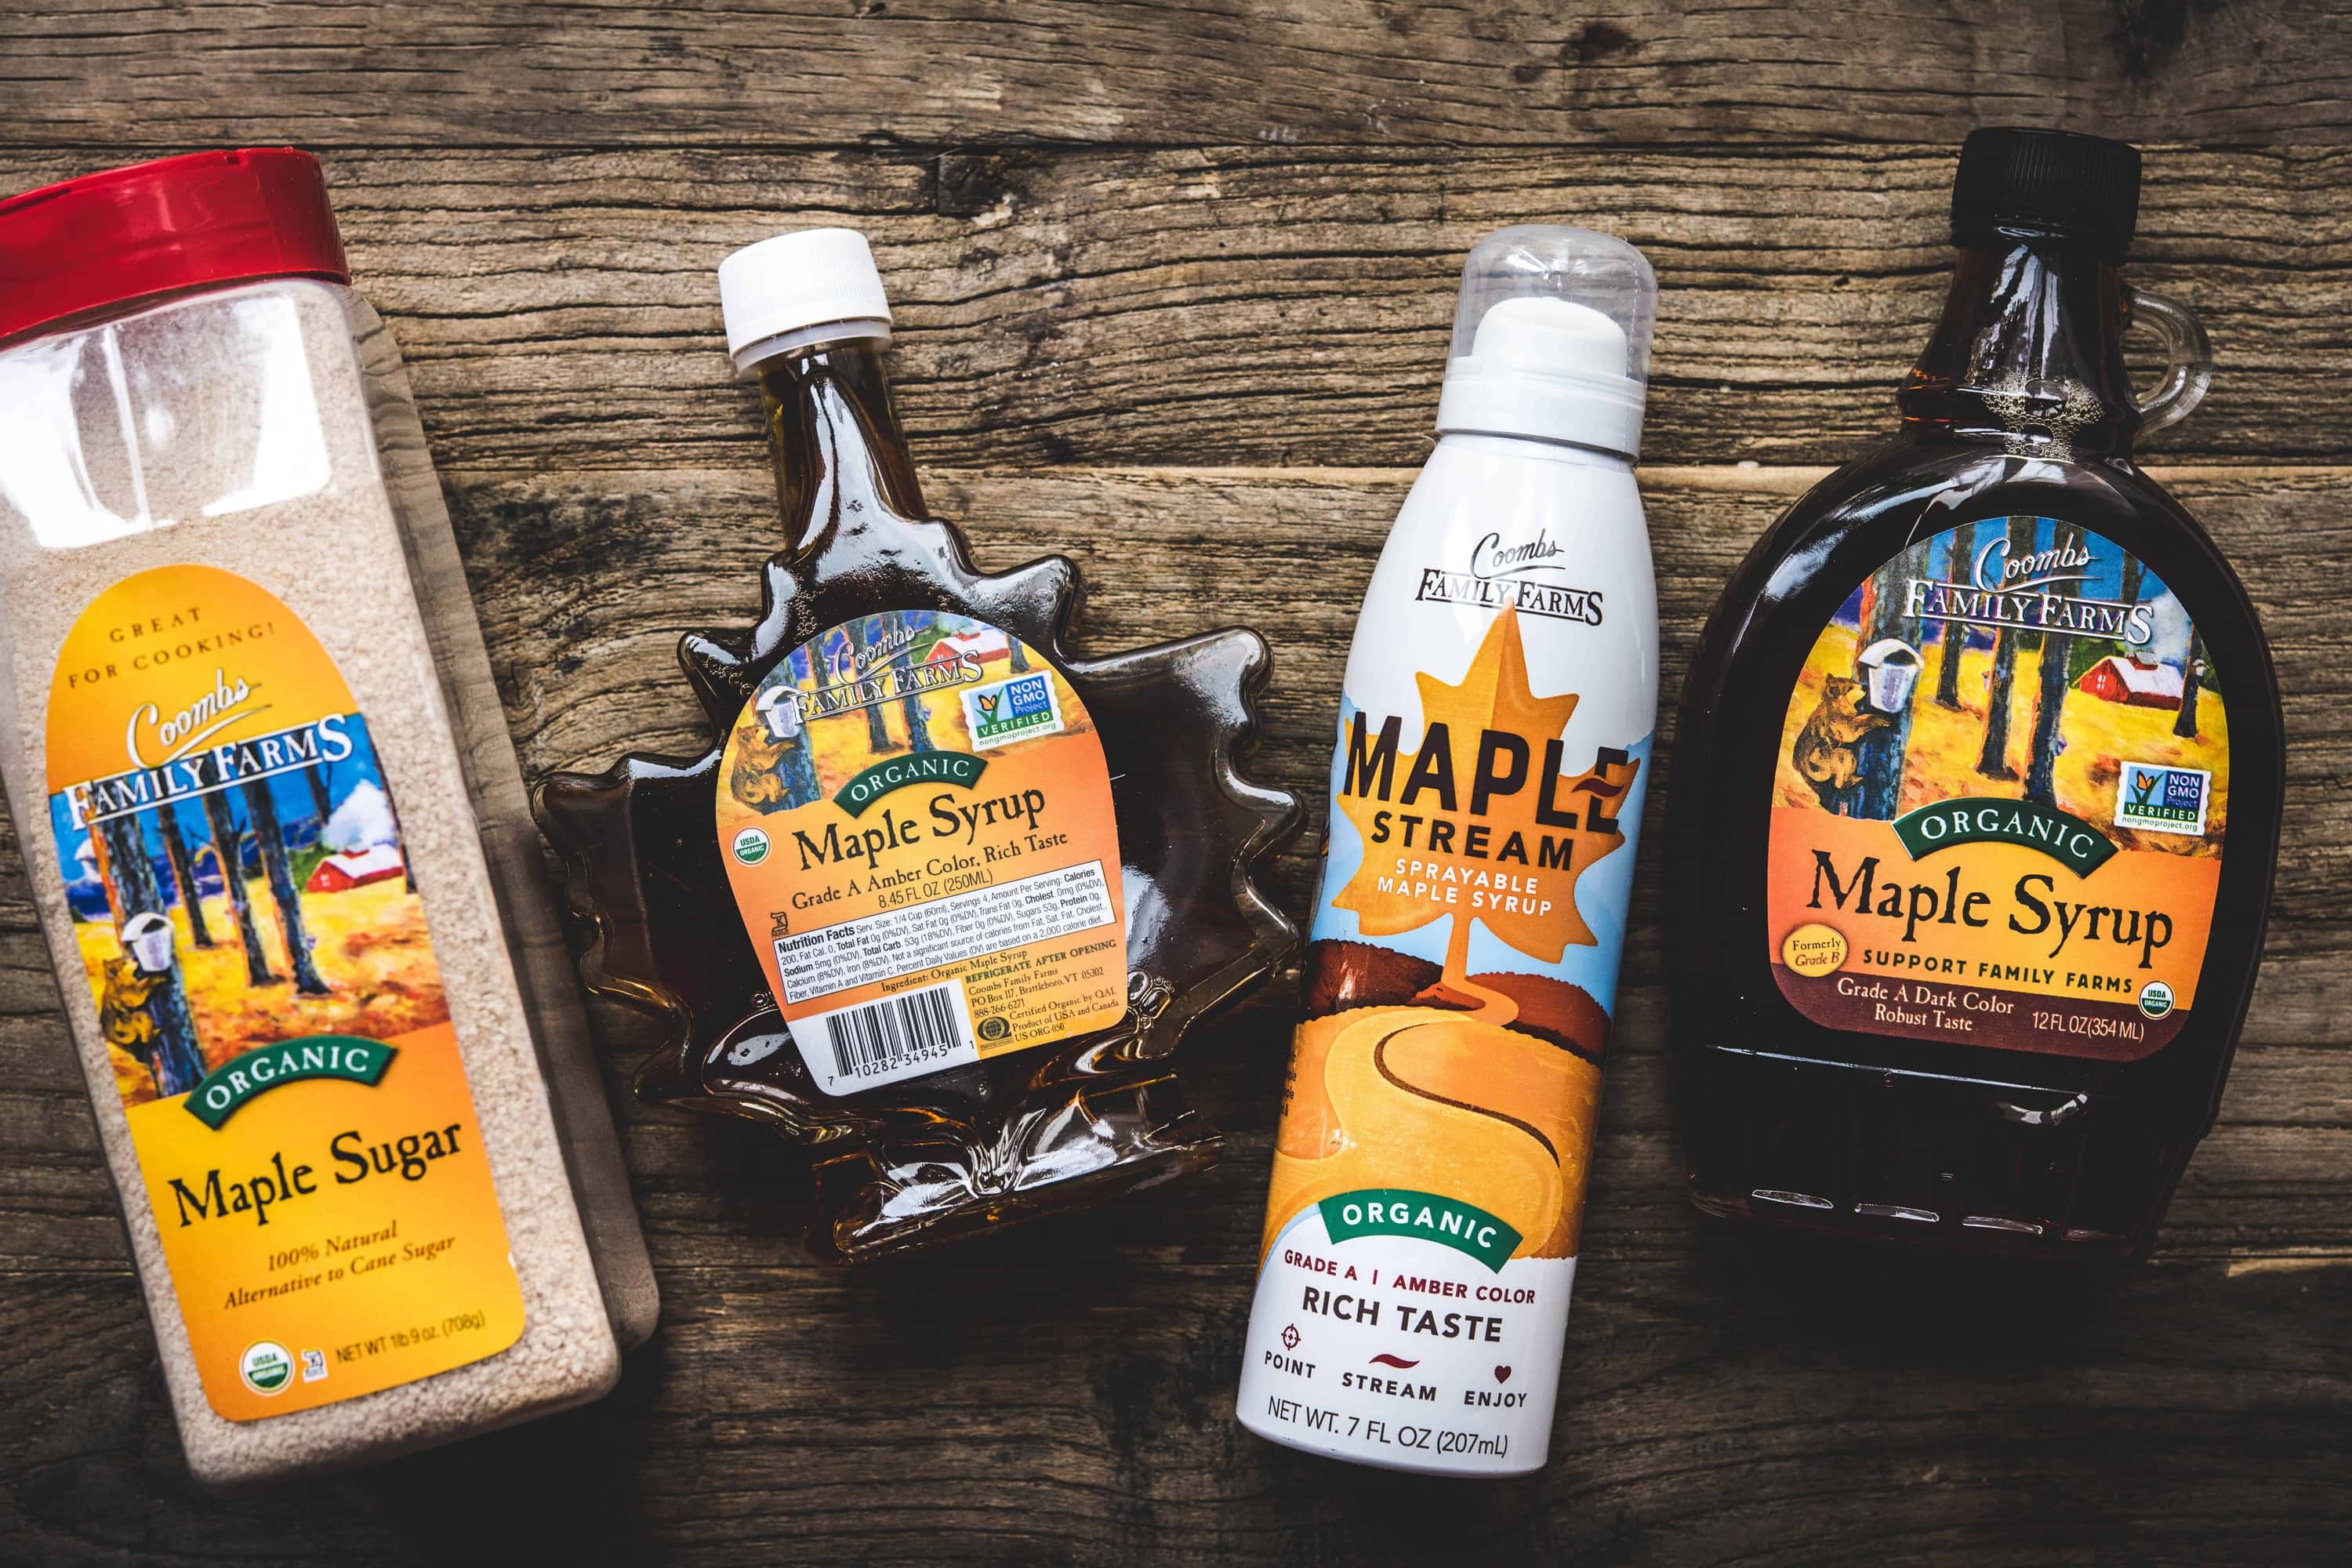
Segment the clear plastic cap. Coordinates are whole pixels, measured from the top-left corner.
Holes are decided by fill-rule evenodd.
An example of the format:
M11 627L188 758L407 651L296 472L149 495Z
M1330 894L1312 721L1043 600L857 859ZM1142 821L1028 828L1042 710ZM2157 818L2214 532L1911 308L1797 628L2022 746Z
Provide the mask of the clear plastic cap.
M1615 237L1568 226L1529 225L1497 230L1475 246L1464 268L1452 349L1437 417L1438 433L1480 433L1560 441L1633 457L1638 454L1656 297L1655 273L1640 251Z

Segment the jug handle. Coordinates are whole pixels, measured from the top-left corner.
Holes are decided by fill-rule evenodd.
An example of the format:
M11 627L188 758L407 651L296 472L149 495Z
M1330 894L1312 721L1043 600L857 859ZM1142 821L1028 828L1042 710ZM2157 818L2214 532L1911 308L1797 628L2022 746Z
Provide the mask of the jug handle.
M2196 315L2181 303L2145 289L2131 288L2127 296L2130 325L2147 328L2163 342L2167 357L2166 374L2153 392L2136 400L2142 417L2141 436L2150 435L2185 419L2203 400L2212 383L2213 364L2209 337Z

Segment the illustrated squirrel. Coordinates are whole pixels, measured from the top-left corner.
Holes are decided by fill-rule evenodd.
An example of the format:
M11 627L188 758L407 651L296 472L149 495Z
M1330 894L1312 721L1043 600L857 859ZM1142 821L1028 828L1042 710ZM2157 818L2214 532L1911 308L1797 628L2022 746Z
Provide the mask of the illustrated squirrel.
M1795 738L1789 755L1791 765L1812 786L1824 809L1835 811L1837 797L1854 784L1861 772L1855 746L1870 731L1892 724L1891 716L1864 710L1862 684L1851 678L1831 675L1824 679L1822 700Z
M102 1035L108 1044L125 1051L153 1075L157 1024L147 1010L149 999L163 977L143 974L129 956L105 959L100 1012Z
M814 802L821 791L810 749L811 738L801 710L798 697L787 688L769 688L757 701L758 717L740 726L735 734L736 756L729 784L736 799L763 813L772 813Z

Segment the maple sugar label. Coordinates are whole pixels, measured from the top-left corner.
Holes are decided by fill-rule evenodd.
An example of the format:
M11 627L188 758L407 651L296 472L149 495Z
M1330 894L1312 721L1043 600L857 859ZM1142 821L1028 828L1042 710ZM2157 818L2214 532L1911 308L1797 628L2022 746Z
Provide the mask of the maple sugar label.
M499 1353L521 1336L524 1305L426 920L385 772L366 722L328 652L284 604L246 578L215 568L180 564L128 576L95 597L73 625L58 655L46 724L50 824L77 944L190 1345L208 1402L226 1419L249 1420L308 1409L420 1379Z
M716 806L719 844L746 927L804 1065L824 1093L843 1095L1112 1026L1128 1007L1125 913L1118 836L1102 745L1078 692L1042 655L1003 628L950 612L904 610L865 616L828 628L778 660L740 715L721 756Z
M1768 933L1776 983L1799 1011L1829 1027L2115 1061L2146 1057L2179 1032L2193 1005L2218 890L2228 812L2228 719L2202 638L2176 595L2137 558L2097 533L2050 519L2021 516L1966 523L1916 542L1857 586L1822 632L1790 694L1775 780L1767 888Z

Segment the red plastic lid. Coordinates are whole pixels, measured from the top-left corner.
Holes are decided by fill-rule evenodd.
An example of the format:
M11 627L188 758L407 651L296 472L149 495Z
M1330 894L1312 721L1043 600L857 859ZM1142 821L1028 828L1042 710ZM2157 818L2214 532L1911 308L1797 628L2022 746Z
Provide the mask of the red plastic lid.
M317 159L289 147L202 153L138 164L77 178L0 200L0 342L68 316L120 302L185 288L269 277L307 276L348 282L348 266Z

